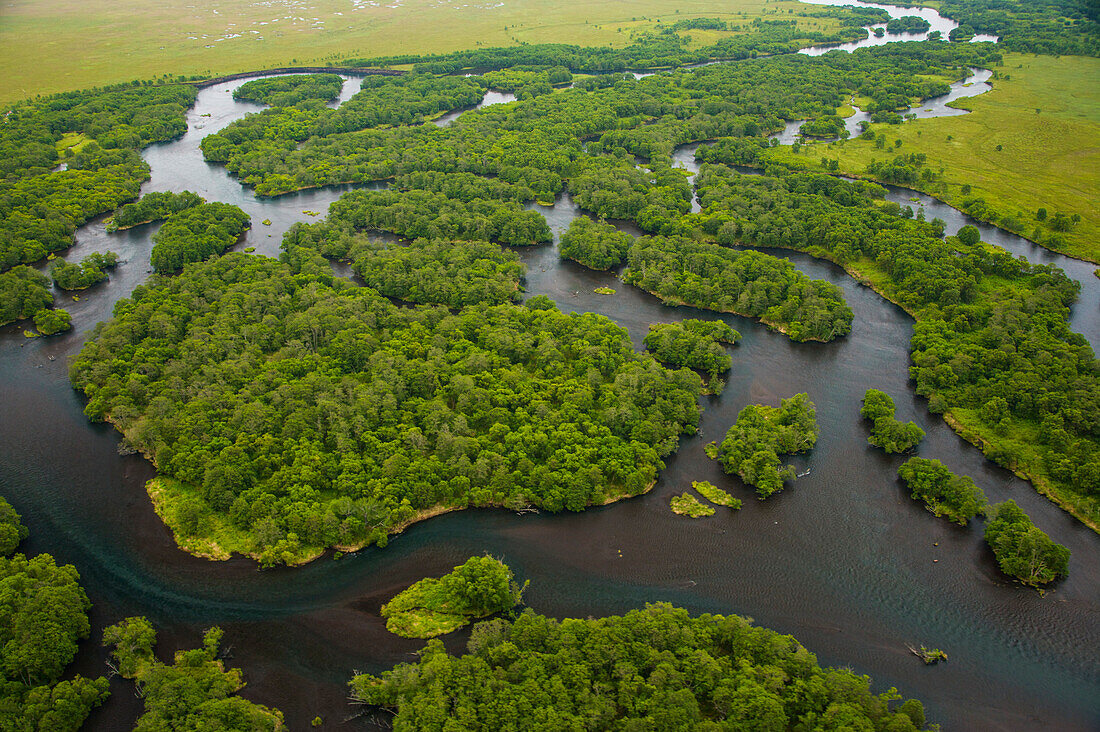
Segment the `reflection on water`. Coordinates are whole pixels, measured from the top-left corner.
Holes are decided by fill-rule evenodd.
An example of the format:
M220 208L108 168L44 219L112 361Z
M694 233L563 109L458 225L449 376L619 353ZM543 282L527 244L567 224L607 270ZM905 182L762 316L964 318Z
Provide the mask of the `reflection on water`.
M249 682L245 696L284 709L293 730L320 714L332 730L349 714L344 686L353 669L376 671L410 658L421 643L391 636L378 616L379 606L401 587L486 551L502 557L531 584L526 600L552 616L609 614L665 599L698 611L737 612L797 637L827 662L874 675L878 690L893 685L926 701L930 718L957 728L1029 729L1037 718L1057 729L1090 729L1100 722L1094 702L1100 689L1097 628L1100 539L953 434L912 392L907 381L910 318L835 267L807 256L781 252L809 275L838 284L856 314L851 335L831 344L796 344L748 319L662 305L653 297L619 282L615 272L597 273L558 258L556 245L519 250L528 268L527 294L546 293L567 311L604 313L626 328L638 348L650 323L719 316L743 334L723 395L699 398L705 408L699 436L684 439L650 495L579 514L519 516L495 509L447 515L413 527L383 550L370 549L335 561L327 557L303 568L259 572L251 561L207 562L178 551L142 489L153 469L138 456L119 457L115 431L88 423L65 369L90 328L147 276L152 224L113 235L94 223L81 229L71 259L110 247L125 259L110 281L60 304L73 311L75 330L61 337L25 341L14 326L0 330L0 492L9 497L33 531L27 552L48 551L79 568L95 606L93 638L77 661L80 673L101 673L103 656L95 646L102 625L140 613L162 628L162 652L197 644L202 629L218 622ZM893 394L901 420L915 419L929 434L919 451L975 478L994 502L1012 496L1047 532L1072 549L1071 576L1046 597L1005 583L983 547L979 528L961 529L933 517L908 497L895 479L898 460L870 448L857 411L868 386ZM200 138L257 107L232 101L233 82L201 91L185 137L147 150L154 177L144 190L189 190L245 208L255 224L243 244L273 257L283 230L324 210L343 190L327 188L261 201L217 166L201 161ZM799 471L813 471L764 504L702 453L707 441L720 439L745 403L776 401L803 390L816 402L823 435L813 453L794 459ZM744 510L690 522L668 511L669 495L702 478L745 498ZM137 715L140 702L116 679L112 699L92 717L91 728L118 729ZM951 663L928 669L906 651L905 643L926 643L949 651ZM551 207L541 207L557 236L579 212L565 194ZM1097 287L1090 278L1084 296L1096 312ZM926 214L961 224L926 200ZM1032 251L1069 270L1073 259ZM684 147L676 159L690 169L694 156ZM601 285L616 288L614 297L594 294ZM1095 337L1096 317L1081 320Z

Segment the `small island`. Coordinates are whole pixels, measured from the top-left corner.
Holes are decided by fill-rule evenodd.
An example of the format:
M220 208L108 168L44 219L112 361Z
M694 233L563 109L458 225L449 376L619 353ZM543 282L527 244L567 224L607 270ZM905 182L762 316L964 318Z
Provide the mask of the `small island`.
M796 477L793 466L781 464L779 455L794 454L811 449L816 443L818 432L815 406L803 392L783 401L779 408L762 405L749 405L742 409L719 449L719 459L726 473L737 473L746 484L755 487L759 498L763 499L783 489L784 483Z
M903 423L895 418L895 405L893 399L883 391L872 389L867 389L860 413L863 418L872 422L871 434L867 440L870 444L881 448L888 453L904 453L912 451L925 435L924 431L913 422Z
M1068 575L1068 564L1070 552L1066 547L1051 540L1048 535L1033 524L1029 516L1011 499L993 506L988 513L989 520L985 528L984 537L993 552L1001 571L1026 585L1038 588Z
M954 474L941 461L914 457L899 467L898 474L910 488L912 497L924 500L928 509L937 516L941 516L961 525L966 525L970 519L985 512L988 503L984 494L976 485L971 478Z
M498 559L486 556L471 558L441 578L424 578L397 595L381 609L382 617L387 619L387 629L394 634L409 638L430 638L451 632L474 620L508 610L520 603L527 583L521 587L514 581L511 569Z
M742 506L742 501L734 497L728 492L706 481L694 481L691 487L709 501L717 505L726 506L734 510L739 510Z

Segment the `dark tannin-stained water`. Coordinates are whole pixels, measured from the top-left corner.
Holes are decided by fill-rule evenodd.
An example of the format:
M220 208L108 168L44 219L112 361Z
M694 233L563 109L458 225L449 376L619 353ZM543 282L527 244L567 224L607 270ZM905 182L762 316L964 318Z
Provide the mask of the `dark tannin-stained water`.
M799 639L825 662L873 675L877 691L893 686L926 702L929 718L951 729L1096 729L1100 724L1100 538L955 435L911 390L906 374L912 322L904 313L826 262L779 251L809 275L840 285L855 314L852 334L831 344L796 344L748 319L662 305L654 297L558 257L556 245L519 250L528 267L527 294L547 294L566 311L603 313L627 329L637 348L650 323L719 316L743 334L723 395L699 398L704 410L699 436L684 439L651 493L581 514L516 515L502 510L473 510L439 517L413 527L383 550L369 549L336 561L329 556L304 567L260 572L250 559L214 563L179 552L143 490L154 469L140 457L117 455L118 436L109 426L89 424L65 371L92 327L147 277L152 224L110 236L95 222L81 229L68 259L111 248L125 260L107 283L57 303L73 312L74 330L64 336L26 341L14 325L0 331L0 493L10 499L32 530L26 553L48 552L78 567L93 603L93 633L75 665L85 675L105 672L99 639L103 626L130 615L146 615L160 630L162 655L199 644L202 629L218 623L249 683L245 696L283 709L293 730L320 714L327 729L357 728L370 720L340 725L358 711L346 703L346 683L355 670L377 672L413 656L422 643L387 634L377 609L397 591L423 576L441 574L471 555L490 552L532 583L525 597L530 606L551 616L600 616L666 600L698 612L738 613ZM981 525L963 529L936 518L908 497L895 476L900 459L871 448L857 411L868 387L884 389L897 400L899 419L913 419L929 433L918 451L974 478L993 502L1013 497L1043 530L1072 550L1071 576L1044 597L1006 581L981 540ZM203 162L197 146L202 137L257 107L230 98L237 81L201 91L185 137L145 151L154 173L144 190L193 190L207 198L240 205L254 220L242 245L275 257L282 234L294 221L311 221L344 191L332 188L260 201L217 166ZM764 503L703 455L705 443L721 439L743 405L770 403L804 390L816 404L821 436L814 452L791 460L805 476ZM1040 250L1023 240L983 225L984 239L1064 268L1085 286L1072 323L1095 343L1100 339L1100 286L1088 265ZM694 521L670 513L667 500L696 480L709 480L746 500L743 510ZM93 729L126 729L142 708L129 683L114 680L112 699L89 720ZM943 217L950 233L969 221L945 205L900 189L890 193L901 202L920 197L928 217ZM563 195L553 207L536 206L559 234L580 211ZM950 663L925 668L905 644L936 646L950 654ZM690 168L691 151L683 148L676 158ZM617 289L611 297L593 293L601 285ZM462 633L447 642L458 650Z

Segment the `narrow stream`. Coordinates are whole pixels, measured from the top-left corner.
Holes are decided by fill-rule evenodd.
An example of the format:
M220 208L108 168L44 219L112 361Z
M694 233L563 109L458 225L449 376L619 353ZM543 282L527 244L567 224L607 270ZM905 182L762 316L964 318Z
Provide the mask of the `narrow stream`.
M528 269L527 294L547 294L566 311L603 313L627 329L637 348L650 324L692 317L724 320L743 334L724 394L700 399L704 412L699 435L683 440L653 492L638 498L578 514L516 516L500 509L458 512L414 526L383 550L369 549L336 561L324 558L302 568L259 572L249 559L212 563L179 552L143 491L153 468L138 456L119 457L115 430L88 422L65 371L92 326L147 277L152 224L109 235L98 222L81 228L69 260L111 248L125 260L108 282L57 303L73 312L74 330L65 336L27 341L15 325L0 329L0 492L11 500L33 531L26 552L47 552L78 567L93 603L93 636L76 663L81 674L103 673L103 653L96 645L103 625L141 613L161 628L161 653L198 644L202 629L220 623L249 684L244 696L283 709L293 730L320 714L330 730L366 727L367 719L347 725L346 683L353 670L378 671L411 658L421 644L387 634L377 610L398 589L426 575L440 574L471 555L491 551L532 583L525 600L549 616L600 616L666 599L695 611L739 613L798 638L826 662L873 675L877 691L892 685L925 701L929 717L951 729L1096 729L1100 724L1100 629L1100 539L958 437L913 394L907 379L910 318L828 262L780 251L810 276L837 283L856 314L851 335L831 344L796 344L748 319L664 305L609 273L594 272L558 257L556 237L580 211L565 194L551 207L537 206L555 231L555 245L520 250ZM1044 597L1006 582L982 544L980 526L963 529L933 517L907 495L895 477L900 461L868 446L858 404L867 387L883 388L897 400L899 419L913 419L929 433L919 451L975 478L993 502L1011 497L1046 531L1072 550L1071 576ZM346 188L329 188L260 200L218 166L203 162L198 142L258 106L231 100L237 81L201 90L185 136L145 151L154 174L142 191L185 189L244 208L254 220L242 246L275 257L283 233L293 222L315 220ZM722 436L745 403L776 401L802 390L816 402L822 435L814 452L794 459L798 472L812 472L764 503L704 456L703 445ZM744 510L692 522L669 512L668 497L702 478L745 498ZM141 707L128 685L115 679L111 699L90 721L91 729L119 729L132 721ZM984 238L1079 275L1086 266L983 225ZM1074 324L1093 340L1099 332L1100 286L1089 266L1081 303L1074 310ZM926 668L907 651L905 643L936 645L951 654L950 664ZM926 198L925 215L945 219L951 232L968 221L957 211ZM677 162L691 170L694 149L677 149ZM611 297L593 293L601 285L617 289ZM890 196L907 199L918 194L892 189ZM447 642L459 649L462 633Z

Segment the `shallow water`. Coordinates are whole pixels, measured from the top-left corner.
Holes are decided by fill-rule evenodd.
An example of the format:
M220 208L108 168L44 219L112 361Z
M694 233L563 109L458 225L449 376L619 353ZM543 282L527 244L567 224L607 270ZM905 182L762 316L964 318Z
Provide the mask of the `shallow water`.
M724 394L699 400L705 408L699 436L684 439L651 494L579 514L519 516L495 509L445 515L413 527L383 550L369 549L337 561L327 557L302 568L259 572L252 561L207 562L180 552L142 490L153 469L141 457L117 455L118 435L107 426L89 424L66 377L66 364L94 324L146 277L153 224L112 235L93 223L80 231L70 259L110 247L125 260L108 282L80 294L80 302L57 301L73 313L73 333L27 342L13 325L0 330L0 492L11 500L32 530L26 552L48 551L79 568L93 603L93 637L76 663L81 673L102 673L102 654L95 646L103 625L133 614L147 615L161 630L161 652L199 644L201 629L220 623L249 684L245 696L284 709L293 730L320 714L332 730L351 714L344 685L354 670L377 671L411 658L421 644L385 633L377 608L401 587L485 551L502 557L531 585L525 600L549 616L600 616L664 599L700 612L740 613L796 637L827 662L873 675L877 691L893 685L926 702L930 719L958 729L1093 729L1098 727L1100 539L956 436L910 390L906 373L912 322L905 314L828 263L780 251L807 274L837 283L855 312L852 335L831 344L796 344L748 319L662 305L656 299L605 274L559 259L555 245L520 250L528 269L527 294L549 294L565 311L602 312L626 328L638 348L650 323L719 316L743 334ZM1052 536L1072 549L1071 576L1045 597L1005 582L981 541L980 527L961 529L933 517L905 494L895 476L900 460L868 447L858 400L869 386L894 395L900 420L914 419L929 433L919 451L975 478L994 502L1011 496ZM211 199L238 204L252 215L254 226L241 245L274 256L284 229L339 197L336 187L260 201L217 166L202 162L198 141L256 106L232 101L230 92L239 81L201 91L186 137L145 151L154 172L144 191L191 189ZM822 435L814 452L791 461L809 474L763 503L703 455L704 444L722 437L741 407L750 402L772 403L801 390L816 402ZM745 509L693 522L670 513L667 499L702 478L745 498ZM117 729L141 709L128 684L114 680L112 700L92 716L91 729ZM1074 323L1095 334L1099 283L1090 275ZM904 648L906 643L934 645L950 653L950 664L926 668ZM539 207L558 234L579 212L566 195L552 207ZM962 226L935 202L927 200L925 213ZM1071 270L1075 260L1039 251L1040 257ZM613 297L594 294L599 285L619 290Z

